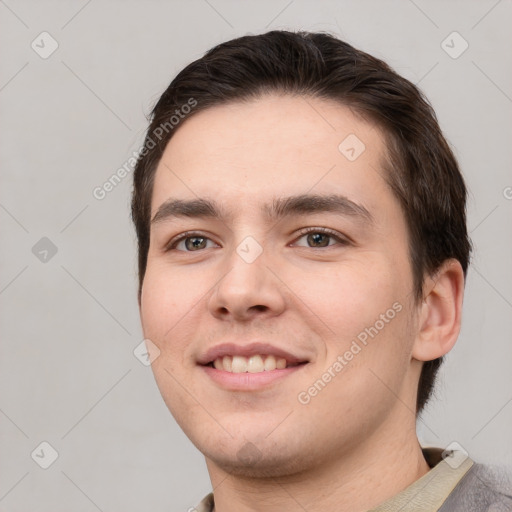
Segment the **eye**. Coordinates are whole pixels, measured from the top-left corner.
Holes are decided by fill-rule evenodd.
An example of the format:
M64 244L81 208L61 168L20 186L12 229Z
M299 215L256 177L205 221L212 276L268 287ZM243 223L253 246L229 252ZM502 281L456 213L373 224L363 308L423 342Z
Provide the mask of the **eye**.
M321 248L336 245L347 245L350 243L338 233L327 228L305 228L299 232L303 235L293 244L299 246L313 248ZM298 243L304 239L305 243Z
M349 241L337 232L326 228L305 228L300 231L301 236L295 241L293 245L312 248L322 248L337 245L349 245ZM184 252L196 252L201 250L218 246L215 242L201 233L193 232L185 232L172 240L166 247L166 251L176 250Z
M172 240L166 247L166 251L177 250L187 252L195 252L204 249L216 246L217 244L207 237L200 233L189 232L185 232Z

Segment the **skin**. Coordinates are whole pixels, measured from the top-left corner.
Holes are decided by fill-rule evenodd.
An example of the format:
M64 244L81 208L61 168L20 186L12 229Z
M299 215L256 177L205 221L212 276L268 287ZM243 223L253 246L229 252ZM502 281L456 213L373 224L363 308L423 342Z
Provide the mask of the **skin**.
M309 510L365 511L388 499L430 470L422 455L415 428L416 393L422 362L446 354L453 346L459 333L464 278L459 262L448 259L433 278L425 278L423 301L415 302L405 217L385 179L382 164L387 153L381 131L345 106L326 100L273 94L252 101L214 107L191 116L178 127L157 168L152 201L152 217L168 198L218 200L233 216L220 219L175 217L152 225L147 269L142 289L140 312L144 335L161 350L152 365L155 378L167 406L185 433L204 455L213 486L216 512L245 511ZM197 363L198 355L218 343L236 340L240 345L256 339L276 345L310 360L307 365L276 383L256 391L231 391L214 382ZM261 208L276 197L306 193L325 194L339 193L367 209L374 220L371 224L354 215L320 212L268 221ZM311 387L362 332L397 302L403 307L306 406L297 400L298 393ZM334 229L348 244L329 237L327 247L311 247L311 238L298 230L309 227ZM184 242L167 252L169 241L189 230L209 239L204 249L188 250ZM367 149L354 161L349 161L337 148L349 134L356 134ZM235 250L248 235L257 240L264 252L252 263L245 262Z

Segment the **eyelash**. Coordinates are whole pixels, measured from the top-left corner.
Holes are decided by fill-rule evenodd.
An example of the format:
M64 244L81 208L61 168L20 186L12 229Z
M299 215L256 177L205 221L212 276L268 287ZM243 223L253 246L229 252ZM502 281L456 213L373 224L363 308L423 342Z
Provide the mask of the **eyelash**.
M336 240L339 245L345 246L351 243L347 237L343 237L337 232L328 228L319 227L313 228L302 228L299 232L300 236L294 241L296 241L305 236L312 233L319 233L327 235ZM206 238L212 240L200 232L188 231L183 233L176 238L170 241L168 245L165 248L165 252L176 250L176 246L183 240L190 238ZM308 247L311 249L324 249L328 247L332 247L332 244L325 247ZM184 252L196 252L194 251L181 251Z
M328 228L318 227L312 228L303 228L299 230L300 236L294 241L296 241L305 236L312 233L320 233L329 236L337 241L339 245L345 245L343 246L349 245L349 241L347 237L344 237L339 233L335 231ZM329 245L325 247L316 248L311 246L310 249L324 249L327 247L333 247Z

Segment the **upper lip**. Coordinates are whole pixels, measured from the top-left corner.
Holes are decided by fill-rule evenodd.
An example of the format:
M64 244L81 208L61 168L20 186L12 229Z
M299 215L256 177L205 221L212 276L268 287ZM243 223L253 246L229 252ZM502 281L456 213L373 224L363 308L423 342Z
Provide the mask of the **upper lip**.
M197 362L201 365L207 365L216 359L227 355L232 356L240 356L249 357L255 355L272 355L278 358L285 358L288 364L295 364L307 362L307 358L296 356L285 350L272 345L268 343L255 342L247 344L231 343L225 343L217 345L209 349L198 357Z

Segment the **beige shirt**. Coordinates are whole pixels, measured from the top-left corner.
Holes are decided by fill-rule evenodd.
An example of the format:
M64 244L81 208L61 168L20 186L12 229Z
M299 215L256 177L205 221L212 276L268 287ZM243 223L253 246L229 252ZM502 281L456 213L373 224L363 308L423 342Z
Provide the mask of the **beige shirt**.
M474 461L461 452L454 450L443 459L442 455L443 450L439 448L422 448L423 454L430 467L430 471L399 493L374 508L370 512L416 512L420 510L424 512L437 512L459 482L473 465ZM214 502L213 493L209 493L196 508L197 512L214 512Z

